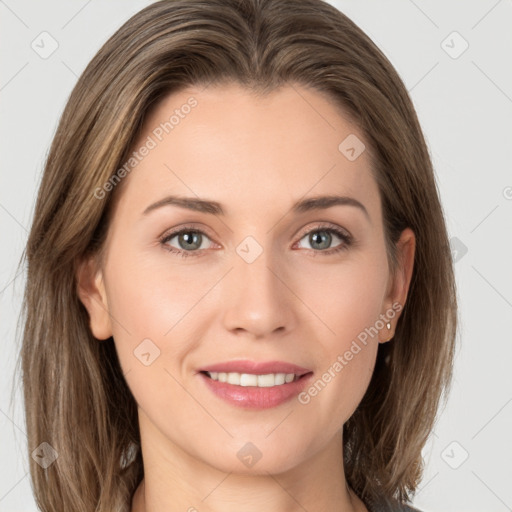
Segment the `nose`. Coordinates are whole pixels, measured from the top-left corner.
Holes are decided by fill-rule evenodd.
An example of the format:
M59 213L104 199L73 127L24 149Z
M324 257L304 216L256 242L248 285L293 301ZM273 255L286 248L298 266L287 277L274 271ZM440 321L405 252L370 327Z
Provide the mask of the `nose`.
M255 260L249 263L235 253L233 270L229 274L223 284L222 297L225 305L224 312L224 327L235 334L246 333L257 339L266 338L271 335L284 334L294 329L296 322L295 310L296 300L290 289L292 287L286 272L281 272L276 262L271 260L269 251L264 250Z

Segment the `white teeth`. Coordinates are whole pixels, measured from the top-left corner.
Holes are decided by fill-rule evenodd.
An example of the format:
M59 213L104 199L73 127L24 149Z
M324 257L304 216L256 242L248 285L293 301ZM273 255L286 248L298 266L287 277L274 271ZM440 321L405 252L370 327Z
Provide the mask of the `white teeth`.
M240 386L258 386L258 376L254 374L240 374Z
M240 374L236 373L228 373L226 382L230 384L236 385L240 385Z
M295 374L291 373L291 374L280 373L274 374L266 374L262 375L238 373L233 372L229 373L223 372L207 372L208 375L214 380L221 382L245 387L249 386L264 387L271 387L288 383L293 382L296 378Z

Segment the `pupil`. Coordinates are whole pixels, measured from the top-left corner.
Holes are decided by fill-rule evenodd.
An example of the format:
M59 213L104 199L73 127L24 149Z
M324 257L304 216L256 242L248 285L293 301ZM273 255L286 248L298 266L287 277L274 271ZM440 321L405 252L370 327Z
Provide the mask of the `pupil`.
M318 243L322 244L322 238L324 242L325 242L322 247L317 247L323 249L328 247L329 245L331 234L325 231L319 231L311 235L311 238L310 242L312 246L311 240L315 243L320 242ZM321 234L323 235L318 235Z
M185 242L186 247L188 244L188 248L190 248L191 247L189 246L194 244L194 237L196 240L196 244L199 237L199 233L194 232L190 231L192 232L187 232L182 234L182 238ZM197 245L200 246L200 243ZM193 247L196 248L198 247Z

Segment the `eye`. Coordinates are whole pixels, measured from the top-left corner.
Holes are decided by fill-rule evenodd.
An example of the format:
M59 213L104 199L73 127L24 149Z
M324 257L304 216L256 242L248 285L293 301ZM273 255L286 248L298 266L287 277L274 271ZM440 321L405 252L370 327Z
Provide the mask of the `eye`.
M204 245L204 242L210 239L203 231L185 227L178 231L173 232L166 235L159 241L165 249L172 253L178 254L184 257L193 255L194 256L201 254L200 250L206 249L209 247ZM172 239L176 239L172 245L171 243Z
M303 236L299 242L305 239L309 245L309 248L324 255L329 255L344 250L348 249L352 242L352 237L347 233L338 228L328 225L330 226L321 226L309 231ZM333 242L337 239L341 241L334 247L330 247Z
M208 239L212 243L207 234L197 228L187 227L183 227L182 229L166 234L161 238L160 243L167 251L183 257L204 255L206 250L212 247L207 244ZM318 226L307 232L300 238L299 243L306 238L308 245L307 249L313 250L313 256L319 253L326 256L332 254L348 249L353 242L352 236L340 228L330 225L325 226ZM339 243L331 248L331 244L338 239Z

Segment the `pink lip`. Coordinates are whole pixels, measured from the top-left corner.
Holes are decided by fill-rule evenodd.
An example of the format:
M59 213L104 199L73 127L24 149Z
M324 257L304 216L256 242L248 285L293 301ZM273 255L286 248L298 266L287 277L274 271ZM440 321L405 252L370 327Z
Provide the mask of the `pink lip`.
M277 406L289 400L301 392L309 383L313 374L311 370L289 363L279 361L259 362L242 361L231 361L207 366L200 369L198 374L207 387L211 391L218 397L232 405L248 409L266 409ZM286 373L293 373L301 377L295 381L271 387L242 386L216 381L206 375L206 372L232 372L253 374Z
M307 373L311 372L311 370L290 363L279 361L258 362L246 360L233 360L199 368L199 371L219 372L234 373L261 374L261 375L273 373L293 373L301 376Z
M221 382L213 380L204 373L198 374L210 391L220 398L232 405L248 409L266 409L275 407L289 400L300 393L310 381L313 373L308 374L293 382L271 387L263 387L249 386L245 387Z

